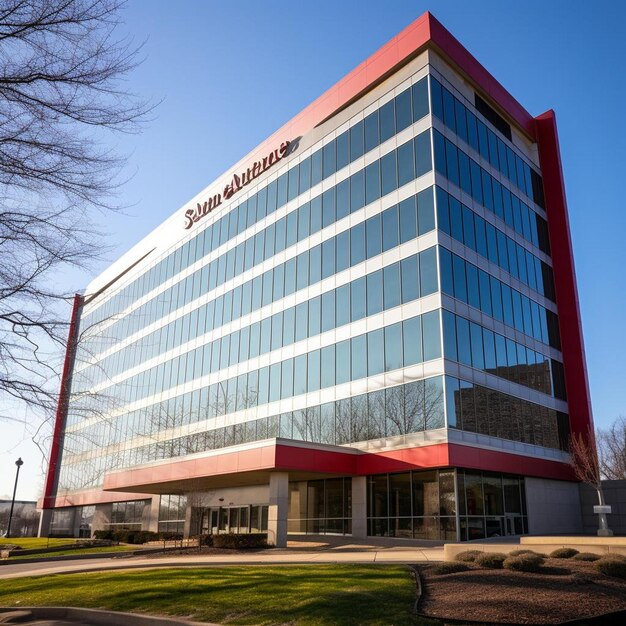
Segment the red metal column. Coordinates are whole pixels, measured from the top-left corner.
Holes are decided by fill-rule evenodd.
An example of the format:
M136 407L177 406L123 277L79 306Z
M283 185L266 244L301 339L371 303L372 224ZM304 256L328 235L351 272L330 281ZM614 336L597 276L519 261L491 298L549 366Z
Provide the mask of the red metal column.
M53 503L54 499L60 452L62 431L66 420L69 399L71 374L73 367L78 329L79 311L83 302L82 296L76 294L74 298L62 375L58 402L57 406L53 436L50 452L48 469L43 500L43 508L50 508L49 505Z
M555 113L550 110L535 119L540 161L543 179L551 251L552 257L565 375L566 392L569 410L571 432L586 433L593 427L593 422L581 320L568 214Z

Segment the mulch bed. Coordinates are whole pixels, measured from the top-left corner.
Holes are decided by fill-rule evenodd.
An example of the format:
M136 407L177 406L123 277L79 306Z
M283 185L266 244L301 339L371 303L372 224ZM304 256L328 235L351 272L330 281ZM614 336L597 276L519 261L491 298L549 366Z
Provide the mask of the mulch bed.
M592 563L562 559L547 559L540 573L525 573L506 570L489 570L476 567L468 571L436 576L433 565L418 566L423 584L423 595L417 611L422 615L435 618L485 623L514 624L556 624L568 621L589 618L609 613L626 610L626 580L606 576L597 571Z

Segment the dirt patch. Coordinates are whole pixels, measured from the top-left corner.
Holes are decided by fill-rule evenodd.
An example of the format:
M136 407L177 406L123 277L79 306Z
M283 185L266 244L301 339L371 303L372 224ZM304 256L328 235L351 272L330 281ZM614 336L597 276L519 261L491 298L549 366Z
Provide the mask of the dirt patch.
M608 613L626 610L626 581L606 576L598 572L592 563L560 559L547 559L540 573L525 573L506 570L488 570L475 567L468 571L437 576L433 571L434 565L419 566L419 572L422 577L424 593L418 609L420 614L434 618L508 624L555 624L571 620L589 618Z

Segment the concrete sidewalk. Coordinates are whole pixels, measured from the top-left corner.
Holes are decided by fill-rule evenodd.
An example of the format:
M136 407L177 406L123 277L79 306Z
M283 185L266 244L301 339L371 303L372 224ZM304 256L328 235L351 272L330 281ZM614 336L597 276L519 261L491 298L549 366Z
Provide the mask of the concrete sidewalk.
M113 570L176 567L205 567L251 565L288 565L318 563L411 563L443 560L444 547L392 546L349 544L321 547L314 542L307 542L311 544L284 549L270 549L252 553L216 554L191 554L156 557L138 556L61 562L13 564L3 566L0 572L0 579L7 579L31 576Z

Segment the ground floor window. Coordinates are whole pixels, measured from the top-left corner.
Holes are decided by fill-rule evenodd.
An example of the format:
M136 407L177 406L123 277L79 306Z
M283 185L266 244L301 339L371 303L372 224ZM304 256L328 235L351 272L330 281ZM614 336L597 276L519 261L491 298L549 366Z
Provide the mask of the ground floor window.
M368 477L367 511L368 519L368 536L398 537L420 539L435 539L456 540L456 505L454 479L454 470L430 470L426 471L411 471L394 474L383 474Z
M76 508L72 507L73 508L60 508L53 511L51 518L49 536L61 536L74 537L74 523L76 511Z
M200 515L196 516L192 510L192 518L199 517L199 533L204 534L238 533L255 533L268 531L268 505L245 505L243 506L227 506L206 508L199 511Z
M112 503L111 517L109 523L104 525L106 529L117 530L141 530L144 517L146 511L150 506L150 501L142 500L136 500L138 501L118 502Z
M161 533L176 535L182 535L184 530L185 518L185 514L187 503L187 497L184 495L160 495L158 531Z
M326 479L294 482L290 483L289 496L288 532L293 533L318 534L352 534L352 478L335 478Z
M524 478L493 473L457 470L459 500L460 540L470 540L511 535L520 535L528 532Z

